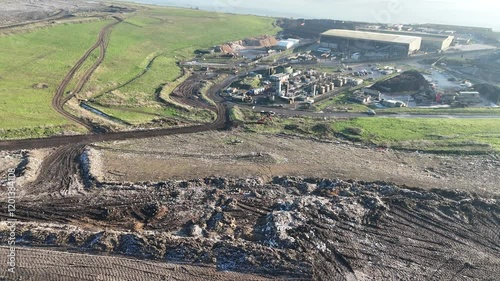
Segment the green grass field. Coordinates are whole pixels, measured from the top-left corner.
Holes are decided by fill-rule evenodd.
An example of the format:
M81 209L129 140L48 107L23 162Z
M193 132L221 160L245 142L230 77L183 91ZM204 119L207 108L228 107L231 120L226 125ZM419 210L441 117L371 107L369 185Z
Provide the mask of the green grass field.
M115 27L112 34L106 59L85 89L93 93L93 97L98 104L128 107L141 107L158 108L158 103L155 98L155 93L161 85L167 83L171 85L182 74L175 61L192 59L195 50L209 47L230 41L266 34L276 34L279 30L273 26L274 19L270 18L252 16L232 15L192 10L173 8L155 8L144 10ZM154 57L156 58L146 73L137 79L133 79L143 72ZM120 112L114 112L115 117L122 118ZM148 117L138 116L138 121ZM132 82L122 87L126 83L132 80Z
M177 79L182 73L176 62L191 59L195 50L234 40L267 34L276 34L279 30L273 26L274 18L214 13L185 9L153 7L143 7L135 14L113 28L106 57L82 92L84 98L95 98L95 102L103 106L104 111L108 110L105 106L112 106L109 113L118 118L122 118L134 124L151 121L156 115L171 116L173 111L157 102L155 95L162 85L167 84L169 89L174 87ZM0 138L42 137L68 130L82 132L81 128L71 123L51 109L51 100L59 83L72 66L96 40L99 30L112 20L86 23L65 24L39 29L32 32L4 36L0 36ZM91 58L75 76L80 77L95 61L97 53L92 53ZM138 108L148 114L136 113L124 110L131 107ZM48 84L48 89L34 89L33 85L39 83ZM69 85L68 90L77 83L75 78ZM205 114L199 113L194 119L202 119ZM148 69L143 76L138 76Z
M401 150L420 151L432 153L459 154L475 154L496 153L500 152L500 119L474 119L420 118L413 119L386 117L371 117L342 120L323 120L319 118L300 117L296 118L285 118L275 117L272 122L266 122L266 124L255 124L262 116L258 113L248 110L239 110L237 119L245 122L244 129L250 132L268 134L289 134L331 139L335 136L353 141Z
M50 135L67 129L78 130L78 127L72 125L51 108L51 100L59 83L67 72L94 42L101 27L109 22L103 21L89 23L61 25L45 29L40 29L33 32L0 37L0 138L38 137ZM34 89L33 85L39 83L47 84L48 88L44 89Z
M485 153L495 151L500 151L500 123L498 119L423 119L379 118L358 118L352 120L335 122L332 126L335 131L349 138L379 145L400 149L416 150L432 152L455 153Z
M377 113L401 114L421 114L440 115L453 114L474 115L500 115L500 108L434 108L430 109L422 108L389 108L387 109L377 109Z

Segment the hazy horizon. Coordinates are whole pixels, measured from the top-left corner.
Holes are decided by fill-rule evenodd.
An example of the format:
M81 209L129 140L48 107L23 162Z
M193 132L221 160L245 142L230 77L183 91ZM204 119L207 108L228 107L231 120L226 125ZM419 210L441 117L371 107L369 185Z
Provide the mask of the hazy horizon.
M409 0L288 0L284 5L282 1L272 0L256 0L252 1L232 0L120 0L152 4L183 7L197 7L204 10L270 16L304 18L321 18L351 21L359 21L379 23L406 23L415 24L430 23L456 25L466 25L492 28L500 32L500 21L497 17L497 12L500 8L500 3L491 2L487 0L477 0L473 2L462 0L424 0L417 2Z

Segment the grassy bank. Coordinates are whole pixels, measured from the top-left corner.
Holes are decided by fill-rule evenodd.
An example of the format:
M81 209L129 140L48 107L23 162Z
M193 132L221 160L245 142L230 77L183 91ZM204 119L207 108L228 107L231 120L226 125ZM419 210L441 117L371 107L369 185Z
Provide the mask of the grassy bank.
M496 153L500 152L500 123L498 119L458 119L420 118L416 119L383 117L372 117L349 119L327 119L303 117L285 118L276 117L264 124L256 124L257 120L261 118L261 114L248 110L242 110L245 123L243 127L246 131L267 134L288 134L329 139L337 137L347 140L401 150L420 151L432 153L459 154L477 154Z
M500 108L434 108L430 109L420 108L389 108L387 109L378 109L377 112L382 114L386 113L391 114L420 114L439 115L454 114L477 115L500 115Z
M238 106L234 106L229 109L229 118L231 122L240 124L245 122L245 116L244 114Z
M331 109L335 108L338 109L342 109L346 108L349 112L365 112L369 109L366 105L354 103L349 101L347 96L351 94L350 92L346 93L342 93L336 96L321 102L316 105L316 109L320 111L323 111L327 109Z
M500 151L500 122L496 119L419 119L383 118L358 118L353 120L339 121L332 124L334 131L348 138L378 145L401 149L448 153L466 153L479 154L494 151Z

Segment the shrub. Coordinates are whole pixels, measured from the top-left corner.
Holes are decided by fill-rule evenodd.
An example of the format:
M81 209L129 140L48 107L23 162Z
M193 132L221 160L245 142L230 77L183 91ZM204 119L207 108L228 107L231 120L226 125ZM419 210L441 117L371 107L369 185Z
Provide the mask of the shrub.
M326 135L327 134L331 132L331 127L327 124L317 124L312 127L312 131L318 134Z
M295 124L287 124L289 125L285 125L284 128L286 130L295 130L299 128L299 125Z
M348 134L360 136L363 134L363 129L354 127L349 127L345 129L345 132Z

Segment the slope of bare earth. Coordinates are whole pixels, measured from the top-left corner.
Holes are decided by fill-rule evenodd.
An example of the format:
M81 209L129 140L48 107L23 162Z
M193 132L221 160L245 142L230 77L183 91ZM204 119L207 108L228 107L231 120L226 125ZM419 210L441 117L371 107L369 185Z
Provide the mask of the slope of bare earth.
M89 189L86 194L74 194L69 197L47 197L42 200L25 198L17 202L16 213L21 221L16 228L18 245L64 249L104 255L124 255L142 259L207 266L206 270L196 271L192 280L215 280L224 270L273 278L311 280L500 280L500 216L499 197L484 197L470 192L402 188L384 182L372 183L311 178L275 177L272 182L264 183L254 179L211 178L187 181L168 181L156 184L108 185ZM19 256L19 280L57 280L58 275L73 274L56 262L63 259L76 273L102 276L103 280L113 280L114 274L130 274L131 280L144 280L152 273L140 263L127 267L112 259L95 257L89 268L77 268L83 263L80 256L68 256L66 260L56 254L47 256L49 263L45 265L37 251ZM6 222L0 222L0 243L6 244L10 231ZM119 273L108 268L111 263L125 272ZM0 272L6 272L6 262L0 262ZM245 276L235 275L233 280L245 280ZM39 261L29 265L30 259Z
M335 178L369 181L384 181L412 187L454 189L496 194L500 192L498 185L500 181L500 162L498 156L446 156L401 152L389 150L383 151L341 143L321 142L297 137L264 135L233 132L209 132L201 134L183 135L133 141L94 144L89 150L94 176L101 182L134 182L157 181L168 179L179 179L202 178L211 176L234 177L259 177L266 181L275 176L295 176Z
M6 280L62 280L66 274L88 274L106 280L120 280L122 274L129 274L133 280L161 280L173 263L194 265L189 274L191 280L257 280L261 278L307 280L500 280L500 211L498 187L500 164L495 155L476 157L442 156L375 150L343 143L327 142L288 136L247 134L234 131L197 134L87 145L72 144L52 149L0 153L0 202L6 202L7 188L4 179L7 168L16 168L18 177L15 217L19 220L16 226L17 245L29 247L20 251L18 274ZM38 257L40 248L88 253L105 257L90 256L97 262L86 261L87 256L46 253L47 264L32 262L30 256ZM11 215L4 207L0 212L0 245L7 245L11 232L5 220ZM142 262L126 261L124 266L110 254L166 263L153 272ZM0 262L0 275L6 271L6 262ZM70 269L58 265L60 261L66 262Z

